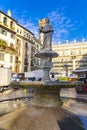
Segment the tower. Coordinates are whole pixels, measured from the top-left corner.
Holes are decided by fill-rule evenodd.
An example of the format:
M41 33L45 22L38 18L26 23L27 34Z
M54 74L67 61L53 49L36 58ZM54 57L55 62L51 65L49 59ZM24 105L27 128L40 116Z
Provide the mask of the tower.
M7 15L11 17L11 11L9 9L7 12Z

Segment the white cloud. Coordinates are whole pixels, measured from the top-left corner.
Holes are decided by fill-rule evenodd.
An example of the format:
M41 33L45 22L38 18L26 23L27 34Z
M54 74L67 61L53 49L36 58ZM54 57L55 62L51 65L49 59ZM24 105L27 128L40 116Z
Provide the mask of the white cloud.
M48 16L53 26L54 30L53 39L53 43L58 43L58 41L63 41L63 39L66 39L69 35L69 31L71 30L75 30L75 29L72 23L71 24L71 20L65 16L64 15L63 13L59 13L59 12L58 8L56 11L53 11L48 14Z
M25 17L27 16L27 12L26 11L22 11L22 13L21 17L17 17L21 15L19 14L18 14L14 9L13 16L18 22L20 24L31 31L37 38L38 36L38 26L36 25L35 24L33 20L32 19L32 18Z
M58 43L58 41L62 41L62 43L65 39L67 40L68 35L69 37L69 33L71 30L75 30L75 29L72 23L71 24L71 20L64 15L63 11L60 12L58 8L56 11L53 11L47 14L48 19L49 18L54 30L53 37L53 43ZM34 33L37 38L38 38L38 23L37 23L40 18L34 18L36 19L32 18L28 17L30 18L25 17L28 15L26 15L26 11L23 11L21 17L22 18L18 18L16 13L14 10L14 15L18 21L18 23L22 25L26 28L28 29L33 33ZM18 16L20 16L19 14Z
M37 38L38 36L38 27L33 23L34 22L28 19L25 21L24 19L21 19L17 21L26 28L30 30Z

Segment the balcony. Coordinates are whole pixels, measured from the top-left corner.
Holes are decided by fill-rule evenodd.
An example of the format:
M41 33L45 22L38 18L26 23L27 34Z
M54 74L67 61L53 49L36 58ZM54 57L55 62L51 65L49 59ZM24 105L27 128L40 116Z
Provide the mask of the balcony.
M8 26L7 22L2 23L4 24L4 26L8 27Z
M15 28L14 26L10 26L10 27L14 32Z
M0 46L0 50L1 52L5 52L6 48L7 47Z
M14 54L15 56L16 52L16 51L13 47L7 46L5 52L7 53Z
M13 24L12 26L8 24L10 23L0 21L0 24L4 27L8 28L9 29L13 31L11 32L15 31L15 26Z
M0 51L5 51L6 47L7 47L7 45L5 41L0 39Z
M16 54L16 50L12 47L7 45L7 44L4 40L0 40L0 51L7 53L14 54Z

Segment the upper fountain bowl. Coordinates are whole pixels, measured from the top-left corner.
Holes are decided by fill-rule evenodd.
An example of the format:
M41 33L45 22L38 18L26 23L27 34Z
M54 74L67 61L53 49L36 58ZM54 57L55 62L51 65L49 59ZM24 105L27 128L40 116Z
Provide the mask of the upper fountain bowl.
M54 58L58 56L59 55L55 52L51 50L47 50L43 49L42 50L36 53L35 56L39 58L46 57Z

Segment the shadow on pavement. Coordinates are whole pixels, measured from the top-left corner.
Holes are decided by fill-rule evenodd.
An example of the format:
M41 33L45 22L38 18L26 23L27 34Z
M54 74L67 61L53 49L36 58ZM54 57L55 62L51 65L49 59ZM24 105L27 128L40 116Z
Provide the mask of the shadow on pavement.
M66 115L67 116L64 116L63 120L58 121L58 124L60 128L60 130L84 130L83 125L80 119L78 118L80 117L74 116L76 115L70 116L70 117Z

